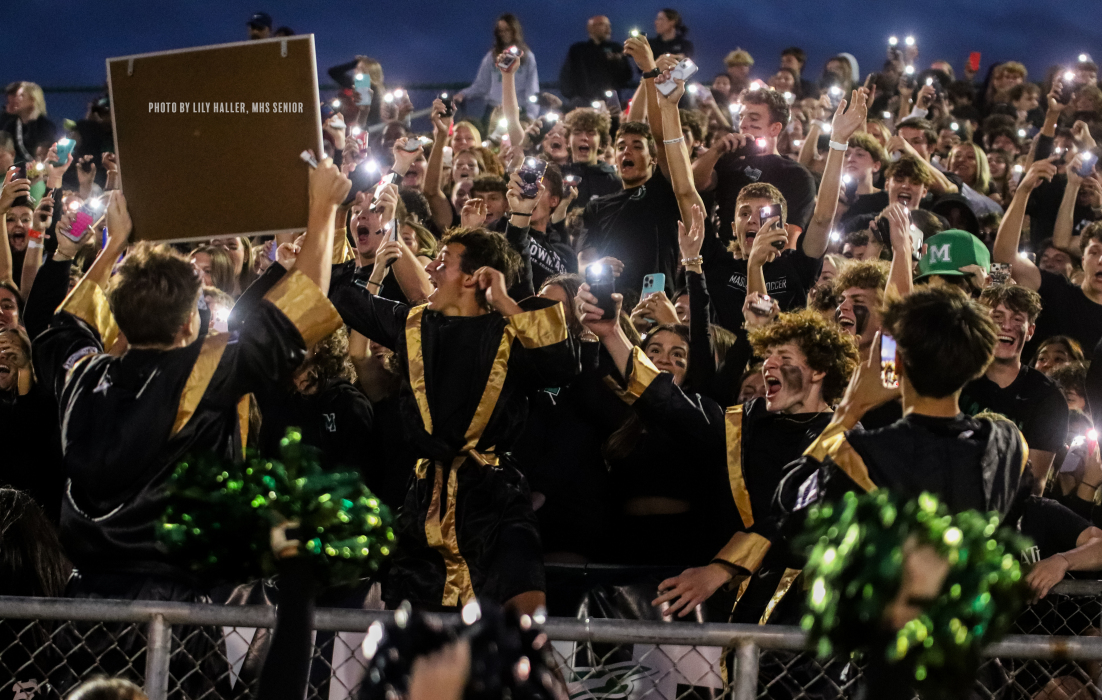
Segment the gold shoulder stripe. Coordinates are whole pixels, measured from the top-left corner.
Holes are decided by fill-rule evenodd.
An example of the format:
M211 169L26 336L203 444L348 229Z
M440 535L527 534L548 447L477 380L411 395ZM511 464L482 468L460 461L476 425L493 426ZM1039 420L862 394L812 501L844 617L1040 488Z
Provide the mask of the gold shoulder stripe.
M79 318L96 330L99 335L105 351L109 351L118 338L119 330L111 312L105 293L99 285L89 280L81 280L56 310L63 311Z
M1022 458L1021 462L1020 473L1024 473L1025 470L1029 462L1030 456L1030 449L1027 441L1019 429L1018 433L1022 446Z
M629 369L630 374L625 392L633 397L633 401L643 394L646 389L661 373L649 360L641 348L634 347L632 353L632 365Z
M509 325L516 331L516 335L526 349L535 349L545 347L565 341L569 338L569 333L562 304L558 302L553 305L542 309L514 314L508 318Z
M232 334L217 334L205 338L197 358L187 379L184 389L181 394L176 417L171 434L173 436L180 432L194 414L216 370Z
M421 322L424 310L428 307L426 303L409 309L405 329L408 368L411 388L416 400L426 432L432 435L433 429L433 424L427 397L422 345Z
M339 314L317 285L299 270L292 270L281 279L263 298L276 306L298 329L308 349L338 329L343 323Z
M508 366L512 345L516 332L510 324L503 328L498 349L493 362L486 386L477 406L475 413L465 435L464 451L474 450L485 429L498 402L508 370Z
M736 532L715 558L740 567L752 573L756 572L760 566L771 546L770 541L758 534L750 532Z
M749 528L753 525L754 519L750 497L745 482L742 461L742 433L743 405L737 405L728 409L725 416L727 424L726 429L727 464L731 491L744 527Z
M773 595L768 603L758 624L762 625L767 624L769 618L777 605L784 597L802 572L802 570L796 569L786 568Z
M871 480L868 474L867 466L846 439L844 426L837 424L830 424L807 449L804 454L821 462L828 457L837 465L859 486L867 492L875 491L877 487Z

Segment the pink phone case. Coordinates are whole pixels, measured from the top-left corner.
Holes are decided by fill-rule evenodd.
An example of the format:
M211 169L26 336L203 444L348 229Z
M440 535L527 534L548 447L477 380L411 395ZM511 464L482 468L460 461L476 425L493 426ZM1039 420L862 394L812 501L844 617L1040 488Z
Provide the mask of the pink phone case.
M92 216L86 212L80 211L75 217L72 225L66 235L66 237L75 242L79 241L88 228L93 222Z

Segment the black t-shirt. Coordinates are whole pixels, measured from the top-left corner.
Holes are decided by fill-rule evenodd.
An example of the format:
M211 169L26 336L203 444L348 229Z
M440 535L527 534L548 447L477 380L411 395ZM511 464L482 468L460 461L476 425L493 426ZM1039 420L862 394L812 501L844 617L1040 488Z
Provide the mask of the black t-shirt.
M1039 242L1052 236L1059 209L1067 183L1066 175L1056 175L1051 182L1043 181L1031 192L1026 211L1030 218L1029 242L1035 248ZM1092 222L1097 219L1091 207L1077 202L1073 214L1073 220L1076 224L1074 233L1079 233L1084 222Z
M563 176L572 175L581 177L581 182L577 186L578 196L571 205L571 209L585 207L592 199L621 192L623 188L622 182L615 168L607 163L599 162L595 164L583 163L571 163L562 167Z
M721 156L715 167L716 181L715 193L719 211L720 229L725 237L730 230L735 213L735 203L739 193L744 186L757 182L770 183L784 195L787 205L787 222L806 230L814 209L816 193L814 178L806 168L795 161L778 155L739 155L728 153Z
M1068 409L1066 401L1054 382L1042 373L1023 364L1017 378L1004 389L984 375L964 386L960 400L961 411L973 416L985 410L992 411L1004 415L1018 426L1031 449L1053 452L1059 451L1065 444L1068 426Z
M733 258L716 239L712 238L708 242L704 268L712 303L719 325L734 332L741 328L744 321L742 310L747 288L747 260ZM789 311L805 307L807 294L819 276L822 259L809 257L803 250L804 237L802 235L795 250L786 249L775 261L762 266L768 294L776 299L782 311Z
M874 214L878 214L886 208L889 204L889 197L886 191L881 191L873 193L858 195L853 203L839 220L841 224L860 215Z
M1076 339L1084 349L1093 349L1102 337L1102 306L1089 300L1079 286L1072 283L1061 275L1040 270L1041 284L1038 290L1042 301L1042 311L1037 321L1036 332L1023 351L1023 357L1031 358L1042 341L1055 335L1067 335Z
M665 273L667 294L672 296L674 277L679 260L677 226L680 216L677 200L669 181L657 170L644 185L599 198L587 203L583 218L585 230L579 246L580 251L591 249L600 257L612 256L624 263L624 270L616 281L616 291L631 291L639 295L645 274Z
M1033 546L1020 552L1020 563L1031 565L1062 552L1066 552L1076 547L1079 535L1090 526L1089 522L1066 507L1050 499L1037 496L1030 496L1025 500L1023 513L1018 525L1022 534L1030 538L1033 542Z
M532 279L534 291L538 293L546 279L558 274L578 272L577 259L570 246L554 241L558 238L530 228L529 233L529 251L532 269Z
M678 33L674 38L668 41L658 36L648 38L653 54L656 58L664 54L680 54L690 58L694 56L695 51L693 42L684 38L683 34Z

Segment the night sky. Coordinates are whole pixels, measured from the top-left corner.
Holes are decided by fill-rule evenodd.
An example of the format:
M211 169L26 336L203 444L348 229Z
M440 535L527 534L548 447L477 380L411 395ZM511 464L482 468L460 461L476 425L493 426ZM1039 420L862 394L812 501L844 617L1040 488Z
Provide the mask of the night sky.
M622 40L633 26L653 34L653 16L662 5L619 1L593 3L570 0L551 2L395 2L363 3L280 0L191 0L180 2L62 0L20 3L17 15L23 27L35 29L12 33L9 17L0 72L3 81L32 80L46 87L103 84L106 57L244 40L246 19L255 9L271 13L276 26L287 25L299 33L315 33L322 84L330 83L324 69L362 53L381 60L389 86L426 82L448 82L472 80L481 57L490 46L492 22L501 11L517 12L536 57L541 81L555 81L570 42L585 40L585 19L598 9L611 17L614 39ZM1031 80L1040 80L1050 65L1072 61L1083 50L1102 60L1102 30L1097 3L1029 0L928 0L924 2L825 2L821 0L787 0L779 2L714 2L691 0L675 3L691 30L703 81L722 69L722 56L738 45L756 57L755 77L765 78L776 69L780 49L795 43L810 55L805 77L817 78L826 60L835 53L850 52L858 58L863 74L880 67L889 34L917 36L922 66L937 58L949 59L959 72L970 51L983 52L982 74L992 62L1015 59L1027 64ZM48 107L53 118L81 117L87 96L47 95Z

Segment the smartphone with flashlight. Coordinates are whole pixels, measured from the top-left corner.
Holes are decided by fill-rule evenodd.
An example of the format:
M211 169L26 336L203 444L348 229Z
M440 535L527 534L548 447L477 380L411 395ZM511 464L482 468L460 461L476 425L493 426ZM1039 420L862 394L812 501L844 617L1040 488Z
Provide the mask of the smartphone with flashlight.
M75 145L75 140L67 138L62 138L56 143L57 149L56 148L57 159L51 164L56 165L64 165L67 161Z
M699 70L697 65L690 58L684 58L671 70L671 79L655 86L664 95L670 95L677 87L675 80L687 80Z
M444 92L439 94L438 98L443 102L445 109L443 113L443 117L452 117L455 113L455 107L454 103L447 92Z
M427 146L432 144L432 139L423 136L415 138L409 138L401 149L410 153L414 153L422 149Z
M357 105L362 106L368 106L372 104L371 79L369 75L361 72L354 73L354 88L359 95L359 99L357 101Z
M1098 155L1087 150L1082 157L1082 166L1077 170L1077 174L1082 178L1090 177L1098 160Z
M1011 268L1010 264L1004 263L996 263L992 262L988 275L991 285L1001 285L1005 284L1010 280L1011 272Z
M379 212L379 205L378 198L382 188L389 184L396 184L399 177L397 173L390 172L382 176L373 193L373 203L370 210L374 212Z
M576 187L581 184L582 180L582 176L570 174L572 175L565 175L563 178L563 184L568 187Z
M1060 103L1065 105L1069 104L1074 94L1076 87L1075 82L1075 74L1071 71L1066 71L1059 77L1060 85L1060 90L1058 99Z
M759 208L759 220L760 224L759 233L764 227L767 219L780 216L780 210L778 206L774 205L767 205ZM785 246L785 241L775 241L772 245L778 250L783 250ZM778 226L783 225L778 219Z
M590 288L590 293L597 299L597 305L603 312L603 319L614 319L616 315L616 306L612 296L615 290L614 276L612 268L608 265L601 263L595 263L588 265L585 272L586 282Z
M884 386L888 388L898 388L899 384L899 380L896 365L896 357L897 345L895 340L892 336L882 333L880 339L881 375L881 379Z
M833 109L837 109L838 106L844 95L844 89L837 85L833 85L828 90L828 98Z
M101 216L106 205L105 198L101 196L88 198L77 212L72 224L66 232L58 226L57 232L74 242L79 242L96 219Z
M521 56L523 52L515 45L507 48L500 54L496 63L497 67L503 71L508 70Z
M855 200L859 184L857 179L851 175L847 174L842 177L845 199L848 204L852 204Z
M981 52L974 51L969 54L968 64L970 71L974 73L979 72L981 57Z
M748 306L751 312L758 316L767 317L772 313L773 305L773 299L768 295L760 295L760 298L750 302Z
M546 171L547 163L540 159L532 157L526 157L517 172L521 180L521 197L528 199L535 199L539 193L539 187Z

